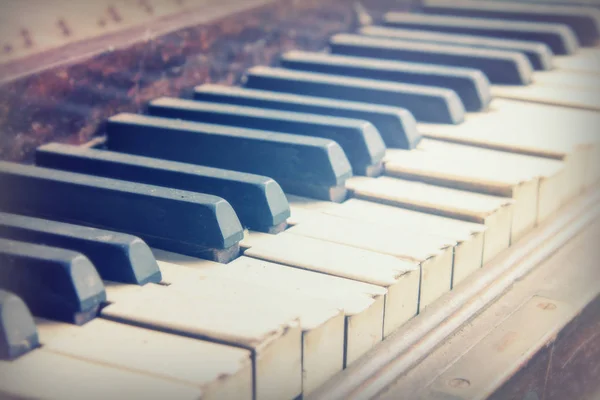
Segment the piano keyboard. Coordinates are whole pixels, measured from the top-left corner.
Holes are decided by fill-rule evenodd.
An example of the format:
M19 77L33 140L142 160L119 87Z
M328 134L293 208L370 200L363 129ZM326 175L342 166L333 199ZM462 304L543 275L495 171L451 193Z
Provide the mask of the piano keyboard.
M282 54L277 65L248 68L241 86L198 85L190 98L156 97L141 114L121 113L107 118L105 136L84 147L51 142L36 149L35 166L0 161L0 394L11 398L76 399L88 397L276 400L309 397L339 373L367 356L377 345L548 220L584 193L595 189L600 176L600 106L597 95L600 89L600 10L591 5L566 6L534 0L525 4L476 0L423 0L418 14L391 11L372 24L332 36L323 52L292 51ZM360 6L358 20L373 21Z

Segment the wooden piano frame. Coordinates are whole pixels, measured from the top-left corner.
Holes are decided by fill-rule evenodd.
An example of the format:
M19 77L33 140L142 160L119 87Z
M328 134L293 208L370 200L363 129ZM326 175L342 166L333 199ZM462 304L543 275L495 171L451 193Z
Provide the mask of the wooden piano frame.
M496 399L551 399L592 398L600 385L600 271L596 259L600 254L594 240L600 237L600 191L595 190L583 194L555 216L448 293L312 395L309 399L423 398L448 399L489 397ZM317 50L323 46L327 37L336 32L353 30L355 23L351 0L288 0L276 1L254 0L245 2L225 1L219 6L164 18L148 24L85 42L72 44L0 66L0 159L30 163L36 146L52 141L83 144L102 134L102 121L119 112L140 112L148 100L161 96L185 96L190 88L204 82L237 83L247 68L259 64L271 64L282 51L292 49ZM369 0L362 2L375 17L382 11L410 7L407 1L400 5L392 0ZM546 321L542 324L522 324L528 321Z

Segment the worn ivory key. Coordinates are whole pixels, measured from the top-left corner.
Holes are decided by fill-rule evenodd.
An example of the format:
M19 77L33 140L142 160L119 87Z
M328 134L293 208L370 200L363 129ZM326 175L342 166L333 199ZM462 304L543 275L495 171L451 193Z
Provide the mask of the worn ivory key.
M513 216L512 239L516 241L535 227L537 219L539 177L534 174L509 164L501 164L480 162L475 163L468 158L456 157L452 155L447 157L438 153L429 153L421 151L397 151L390 152L385 165L386 175L426 183L509 198L515 200L513 207Z
M252 400L252 367L250 351L238 348L146 329L97 318L82 326L78 326L42 319L36 320L41 343L46 351L84 361L126 371L130 371L196 388L202 394L199 398L206 400L234 398Z
M189 275L192 268L196 275L195 280L207 276L217 276L241 281L251 284L309 296L320 299L324 302L343 311L346 323L345 342L345 357L353 360L370 349L381 340L384 329L384 304L387 290L379 286L286 266L243 256L225 265L154 249L155 255L165 274L163 283L176 284ZM311 386L316 386L328 379L328 371L324 371L321 376L316 376L315 385L305 383L304 393L311 392ZM309 365L312 361L304 358L304 371L309 371ZM185 267L185 272L180 268L174 268L171 264Z
M355 197L363 199L402 207L482 224L487 225L486 240L494 242L494 248L506 248L510 245L512 222L513 224L512 212L513 200L452 189L415 182L385 177L375 179L360 179L354 178L347 183L347 187ZM484 254L484 262L489 261L489 254Z
M344 365L344 342L345 338L344 317L340 309L333 304L305 293L287 291L273 286L257 285L246 280L228 276L227 274L212 273L203 273L202 268L185 266L161 262L161 268L168 276L171 291L197 294L207 298L212 297L218 299L226 293L225 301L234 302L253 302L257 312L268 312L272 308L270 303L276 303L278 308L298 316L302 330L302 369L303 393L307 393L315 389L342 369Z
M537 223L541 223L556 212L560 206L566 202L567 198L565 191L567 186L566 177L566 166L563 161L531 156L464 145L429 139L424 139L419 144L418 149L435 155L467 162L478 167L483 164L495 167L495 171L500 171L507 167L519 171L525 171L539 178L537 213ZM388 151L389 156L393 157L394 151Z
M484 250L493 254L497 250L492 247L485 248L484 234L486 229L484 225L452 219L358 199L350 199L341 204L322 201L288 195L292 211L292 215L289 221L292 226L298 224L307 213L301 211L308 210L325 214L339 216L351 220L402 230L408 232L416 232L433 236L450 239L455 242L454 251L453 275L452 280L453 286L459 282L482 265Z
M286 231L289 233L350 246L393 256L400 259L416 263L421 268L420 301L419 306L421 310L446 292L450 290L452 275L454 242L449 239L416 233L404 233L397 229L392 229L387 226L382 226L308 210L296 209L293 214L304 214L301 218L299 223Z
M600 178L600 148L599 144L600 138L596 133L596 128L600 122L600 114L592 112L552 106L500 99L494 99L487 113L469 114L464 123L459 126L424 124L419 124L419 128L423 135L429 138L517 153L560 160L564 161L567 176L566 181L569 185L565 188L567 197L571 198L578 194L585 187L589 187Z
M211 291L208 284L198 290L177 289L149 283L143 287L119 284L113 285L107 284L107 293L110 304L101 311L100 316L107 319L169 333L226 344L250 350L252 354L253 380L254 399L270 399L293 398L299 395L302 390L301 368L302 332L298 319L299 315L291 311L282 310L275 301L265 302L263 298L247 298L243 301L220 288Z
M419 268L416 264L387 255L353 247L283 232L277 235L272 235L250 232L244 239L245 256L278 263L294 267L381 286L387 288L388 292L385 299L384 337L398 327L418 313L420 276ZM354 361L360 354L347 355L347 363Z

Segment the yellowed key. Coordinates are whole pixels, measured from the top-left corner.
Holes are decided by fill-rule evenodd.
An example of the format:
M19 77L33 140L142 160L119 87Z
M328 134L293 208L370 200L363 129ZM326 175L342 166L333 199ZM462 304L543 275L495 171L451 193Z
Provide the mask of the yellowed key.
M295 310L284 309L276 302L271 299L271 306L263 297L255 298L249 297L239 302L239 297L229 296L219 288L202 293L197 290L185 290L153 284L140 286L106 283L108 301L113 303L101 310L101 317L150 329L163 331L188 337L219 342L250 350L253 354L254 390L256 399L268 399L293 398L302 392L302 328L299 321L300 313Z
M446 188L420 183L385 177L375 179L371 178L354 177L347 181L346 186L352 193L354 197L386 204L399 206L453 218L461 219L486 225L486 241L491 241L493 248L506 248L510 245L512 224L512 199L503 198ZM487 253L484 256L484 262L489 261L491 255Z
M599 143L600 137L595 130L600 122L600 114L595 112L500 99L494 99L487 112L467 115L466 121L459 125L419 124L419 130L425 137L505 151L561 160L565 162L566 173L569 186L566 190L570 198L576 195L585 187L591 185L600 178Z
M501 170L506 166L519 171L523 171L539 177L539 184L537 214L537 223L541 223L551 216L567 201L569 196L566 192L568 185L566 178L567 169L563 161L544 158L482 148L429 139L422 139L418 145L418 149L448 159L455 159L477 166L482 164L495 165L497 170ZM388 149L388 154L392 157L396 149Z
M252 365L250 352L246 350L132 326L98 318L82 326L41 319L36 319L39 336L44 350L76 359L146 375L150 378L168 380L175 383L197 388L202 394L201 398L207 400L230 398L251 400L253 391L252 384Z
M208 276L219 276L269 288L276 288L281 291L308 295L322 300L323 304L327 304L342 310L346 321L346 354L350 354L351 359L355 359L357 354L363 354L383 339L384 321L384 307L387 290L383 287L291 267L243 256L227 264L216 263L154 249L155 255L161 268L164 283L175 284L188 277L179 269L173 268L171 263L193 269L198 274L197 279ZM328 374L323 371L314 386L328 379ZM311 391L309 386L304 388L305 393ZM314 361L320 363L318 359Z
M514 199L513 209L512 240L516 241L535 227L537 219L537 213L539 185L539 179L536 174L523 170L511 164L503 165L482 162L474 163L467 158L455 157L451 156L447 157L438 153L430 153L422 151L409 151L393 149L387 152L385 167L385 174L389 176L407 179L426 183Z
M483 225L434 215L358 199L349 199L341 204L288 195L292 214L288 222L292 225L300 223L303 218L311 214L302 211L319 212L361 222L389 227L396 230L409 233L414 232L450 239L456 243L454 248L453 285L459 282L482 265L484 250L492 257L505 248L499 248L491 241L485 241L485 233L486 227Z
M363 249L392 256L415 263L421 268L420 299L420 309L423 309L451 288L453 260L453 252L456 242L444 238L416 233L408 233L382 225L372 224L307 210L294 210L293 214L299 211L312 215L303 217L301 222L286 231L291 234L299 235Z
M388 291L385 301L385 312L384 337L418 313L420 270L418 265L387 255L352 247L287 233L283 232L277 235L271 235L252 232L247 234L241 244L246 249L244 255L250 257L278 263L298 268L359 281L385 287ZM347 359L354 361L358 355Z

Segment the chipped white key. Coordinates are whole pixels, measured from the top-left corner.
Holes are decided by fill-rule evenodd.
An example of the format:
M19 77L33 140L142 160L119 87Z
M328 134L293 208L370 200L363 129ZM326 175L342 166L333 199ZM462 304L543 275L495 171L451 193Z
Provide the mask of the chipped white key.
M470 159L420 151L410 151L393 149L386 151L385 175L463 190L476 192L514 199L513 210L512 240L516 241L535 227L537 219L537 214L539 179L536 174L516 167L511 164L505 165L483 162L473 163Z
M302 330L298 320L299 316L292 311L282 309L275 301L271 306L261 299L248 298L243 302L215 290L204 293L185 289L179 290L161 285L149 284L142 286L106 284L107 296L110 304L101 311L100 317L193 338L213 341L251 350L253 357L254 385L254 399L270 399L293 398L301 393L302 382L301 375Z
M94 399L159 399L164 398L197 400L202 398L202 392L197 388L157 377L112 367L99 363L94 363L59 354L40 348L32 351L12 361L0 361L0 397L7 398L50 400L62 399L67 400Z
M381 341L384 328L384 304L387 291L384 287L291 267L243 256L227 264L221 264L154 249L154 253L161 268L164 282L172 284L186 278L180 269L173 268L170 264L175 264L192 268L201 276L220 276L280 290L292 293L301 293L323 300L324 304L329 304L344 311L346 323L346 354L350 354L350 359L355 359L357 354L363 354L373 347L374 343ZM304 386L304 393L311 393L311 387L315 387L330 378L333 371L325 371L313 381L315 385ZM398 326L386 326L389 333ZM314 361L304 359L305 364ZM321 363L318 359L313 362Z
M255 302L258 312L268 312L268 307L261 311L260 299L268 303L276 302L277 306L299 317L302 330L303 393L310 393L334 375L342 370L344 363L344 345L345 339L344 316L336 305L306 293L286 291L273 285L257 285L247 280L224 273L218 273L219 269L215 268L211 274L210 268L184 266L161 261L159 265L166 280L171 283L170 290L196 293L206 298L213 297L218 298L220 292L227 292L227 301L241 302L248 301Z
M546 105L499 99L494 99L485 113L469 114L461 125L419 124L419 130L425 137L522 154L564 160L568 184L566 191L570 198L576 196L583 188L592 184L600 179L600 171L598 158L600 146L596 128L600 123L600 113Z
M541 223L556 212L566 201L568 196L564 191L567 186L565 165L563 161L506 152L428 139L424 139L418 144L418 149L447 158L458 159L471 163L478 166L484 163L496 166L497 170L501 170L507 166L518 171L525 171L539 177L539 183L537 213L537 223ZM388 153L393 154L394 150L388 150Z
M82 326L40 319L36 319L41 345L47 351L85 361L125 370L197 388L204 400L214 400L231 398L252 400L252 365L249 351L232 347L132 326L98 318Z
M384 336L417 314L419 297L420 273L418 265L387 255L352 247L287 233L283 232L277 235L270 235L253 232L249 232L241 243L246 250L243 255L250 257L278 263L294 267L322 273L385 287L388 291L385 301L385 311ZM347 355L348 363L354 362L361 354ZM373 346L377 339L373 338Z
M453 252L456 242L443 238L424 234L403 232L399 229L392 229L385 225L380 225L353 220L317 212L312 212L312 217L306 217L298 224L286 231L291 234L299 235L354 247L392 256L415 263L421 268L420 305L421 310L445 293L451 289L453 258ZM306 213L311 213L307 210L302 210Z
M505 249L510 245L512 221L512 206L513 200L509 199L446 188L392 178L383 177L375 179L369 178L355 177L346 181L346 186L352 193L354 197L386 204L398 206L486 225L486 240L495 249ZM489 261L490 255L484 252L484 262Z
M417 232L449 239L457 243L454 248L453 285L458 283L482 265L484 250L492 257L502 250L493 247L493 241L489 242L491 246L485 247L485 233L486 227L483 225L434 215L358 199L350 199L340 204L295 196L287 195L292 213L288 221L292 225L300 223L306 217L312 216L307 211L339 216L349 219L386 226L408 232Z

